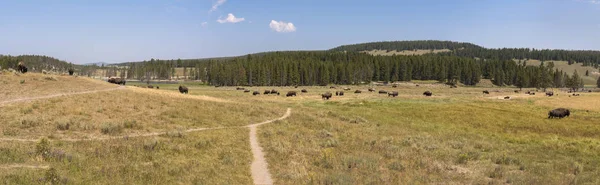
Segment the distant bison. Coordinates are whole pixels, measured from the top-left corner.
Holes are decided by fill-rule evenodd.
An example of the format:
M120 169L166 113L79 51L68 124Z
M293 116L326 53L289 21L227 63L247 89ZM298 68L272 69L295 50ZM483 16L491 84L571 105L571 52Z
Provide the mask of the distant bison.
M574 93L571 95L576 96L580 96L580 94L576 94Z
M70 74L72 76L74 74L74 70L72 69L68 69L69 76Z
M126 80L122 79L123 78L119 78L111 77L113 78L109 78L108 81L110 83L124 85L126 84Z
M324 99L328 100L332 97L332 93L328 92L327 92L323 94L322 95L322 99Z
M21 73L25 73L29 70L28 69L22 62L19 62L17 66L17 71Z
M387 94L388 92L384 90L380 90L379 93L380 94Z
M264 94L270 94L271 91L270 90L266 90L265 89Z
M425 91L423 94L423 95L428 96L432 96L432 92L430 91Z
M368 91L370 92L374 92L376 90L372 88L369 88Z
M289 91L288 93L287 91L286 97L295 96L297 96L297 92L295 91Z
M550 91L551 92L546 92L546 96L554 96L554 93Z
M505 101L507 99L510 99L510 96L508 96L504 97Z
M336 89L336 87L332 86L330 86L330 89Z
M245 92L243 93L247 93L251 91L247 89L243 91Z
M358 94L363 92L360 90L356 90L354 93Z
M521 91L517 90L514 90L515 93L519 93Z
M146 87L151 89L155 87L152 85L149 85Z
M393 92L389 92L388 95L389 96L395 97L398 96L398 92L396 91L391 91Z
M309 92L305 89L302 89L301 91L302 93L306 93Z
M588 90L589 93L593 92L591 91L593 90Z
M270 91L270 94L275 94L280 95L280 94L276 89L275 91L274 89Z
M484 94L488 94L491 93L487 90L484 90L483 93Z
M418 84L416 84L416 87L420 87L420 85Z
M562 108L556 108L558 109L551 110L548 114L548 118L562 118L570 116L570 111L568 109Z
M255 95L259 95L261 93L259 91L255 91L251 94Z
M181 86L180 84L179 88L178 88L180 93L184 94L188 94L188 88L184 86Z
M245 90L245 88L240 87L236 87L236 90Z
M344 88L344 90L348 91L352 89L349 88Z
M392 85L393 88L397 88L398 86L394 84L395 85Z
M294 85L294 88L298 88L297 84L295 87Z
M160 87L158 86L156 86L156 89L160 89Z
M344 91L336 91L336 96L343 96L344 95Z

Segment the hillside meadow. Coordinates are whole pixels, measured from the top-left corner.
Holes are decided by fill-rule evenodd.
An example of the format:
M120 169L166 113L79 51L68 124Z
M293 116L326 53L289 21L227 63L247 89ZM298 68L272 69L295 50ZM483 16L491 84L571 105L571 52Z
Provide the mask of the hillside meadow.
M513 88L489 87L465 87L453 88L430 81L400 82L397 88L389 86L335 86L333 90L329 86L271 87L243 87L262 94L254 96L232 87L215 87L193 83L185 83L191 93L181 95L177 90L179 84L151 84L161 89L138 88L134 82L122 87L81 77L43 75L34 73L17 76L3 73L0 79L6 84L12 84L10 89L2 89L4 93L15 94L1 100L0 111L0 182L7 184L36 184L40 183L77 184L253 184L250 167L252 157L246 125L280 117L288 107L292 110L290 117L258 127L258 140L263 149L274 184L599 184L600 168L600 109L596 106L600 93L582 93L577 97L569 97L567 93L556 90L556 97L545 97L541 91L534 95L526 95L523 91L515 93ZM571 116L563 119L547 119L547 111L559 107L571 108ZM66 92L89 92L25 101L10 101ZM328 100L320 99L323 92L345 91L345 96L335 96ZM398 97L366 91L369 88L400 92ZM18 93L28 89L27 83L48 88L38 88L30 93ZM264 95L263 91L273 89L280 91L281 95ZM284 97L288 91L298 91L296 97ZM434 92L432 98L421 95L426 90ZM483 95L482 90L490 90L490 95ZM57 79L45 81L46 76ZM308 93L300 93L300 89L306 89Z

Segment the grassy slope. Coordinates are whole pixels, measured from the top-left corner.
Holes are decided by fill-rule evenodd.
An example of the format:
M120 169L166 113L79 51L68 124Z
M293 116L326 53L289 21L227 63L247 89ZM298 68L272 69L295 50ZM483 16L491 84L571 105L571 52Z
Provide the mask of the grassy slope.
M554 184L583 183L598 184L600 157L597 152L600 148L600 109L590 103L600 98L600 94L584 93L579 97L566 97L566 93L558 92L559 96L547 98L540 93L535 96L516 94L507 88L464 88L450 89L441 85L422 83L419 87L407 82L398 88L376 86L377 90L399 91L401 96L394 98L367 92L365 87L350 86L353 90L359 88L364 92L357 95L348 90L345 96L326 101L321 100L319 93L336 91L327 87L251 87L252 90L276 89L283 93L279 96L267 95L253 96L230 87L218 88L188 84L190 95L176 94L177 84L160 85L160 90L130 87L124 90L14 104L0 108L1 115L5 118L41 115L41 124L28 128L3 120L0 125L5 138L32 138L46 136L53 138L118 135L156 131L170 131L168 135L105 141L68 142L51 140L52 151L62 151L66 155L45 159L35 153L37 143L0 142L0 164L43 164L56 168L59 175L76 184L123 182L130 184L198 183L203 184L251 184L249 168L251 154L248 145L248 130L236 128L179 134L177 130L196 127L237 126L281 116L286 107L293 107L291 118L258 127L259 141L264 149L275 184L370 184L477 183ZM9 183L30 183L43 177L50 170L22 169L11 169L0 172L0 178ZM546 120L547 111L557 107L572 107L573 117L560 120ZM74 120L76 124L89 124L88 130L75 126L67 131L57 130L58 119ZM124 126L120 132L102 134L100 130L106 121ZM309 93L290 98L284 97L285 91L307 89ZM138 120L138 127L124 128L127 119ZM420 94L426 90L434 91L434 97L424 97ZM90 115L90 120L78 121L81 112ZM481 95L483 89L491 90L491 95ZM499 100L506 95L514 98L510 100ZM92 106L102 106L101 114Z
M570 75L572 75L575 70L577 70L578 74L583 78L584 82L584 84L589 85L596 85L597 80L600 75L600 74L597 69L591 66L582 66L582 63L577 63L570 65L569 66L567 61L546 61L549 62L553 62L555 66L555 68L563 71ZM542 61L536 60L528 60L526 65L539 66L541 62ZM590 76L585 76L586 69L590 71Z

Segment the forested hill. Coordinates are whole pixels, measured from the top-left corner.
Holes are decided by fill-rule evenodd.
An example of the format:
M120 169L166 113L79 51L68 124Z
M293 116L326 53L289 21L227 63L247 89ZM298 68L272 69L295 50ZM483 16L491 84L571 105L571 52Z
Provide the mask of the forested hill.
M29 71L37 72L41 72L43 70L51 70L61 72L65 72L71 67L76 67L71 64L67 62L51 57L47 56L35 55L28 55L12 56L0 55L0 68L5 69L11 68L15 69L19 62L22 62L28 67Z
M339 51L356 52L376 50L394 50L398 51L411 50L423 50L446 49L452 50L472 48L477 49L483 48L474 44L469 43L446 41L424 40L420 40L418 41L396 41L374 42L357 44L347 45L343 45L332 49L329 51Z

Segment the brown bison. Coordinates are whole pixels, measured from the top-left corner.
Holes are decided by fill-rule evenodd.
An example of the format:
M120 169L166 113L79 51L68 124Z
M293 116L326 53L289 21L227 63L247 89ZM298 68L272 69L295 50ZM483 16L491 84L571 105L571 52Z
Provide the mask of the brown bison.
M384 90L381 90L377 93L382 94L387 94L388 92Z
M265 90L264 92L265 96L266 94L270 94L271 91L269 90Z
M309 92L305 89L302 89L301 91L302 93L306 93Z
M155 87L152 85L149 85L146 87L151 89Z
M511 96L507 96L503 98L506 100L511 98L509 97Z
M575 96L580 96L580 94L573 93L572 95Z
M398 96L398 92L396 91L391 91L393 92L389 92L388 95L389 96L395 97Z
M322 95L322 99L324 99L328 100L332 97L332 93L331 92L327 92L323 94Z
M423 95L428 96L432 96L432 92L430 91L425 91L423 94Z
M188 88L184 86L180 85L179 88L178 87L180 93L184 94L188 94Z
M369 88L368 91L370 92L374 92L376 90L372 88Z
M243 91L245 92L243 93L249 93L251 91L247 89Z
M74 70L72 69L68 69L68 72L71 77L74 73Z
M28 69L22 62L19 62L17 66L17 71L21 73L25 73L29 70Z
M521 91L517 90L514 90L515 93L519 93Z
M240 87L236 87L236 90L245 90L245 88Z
M336 89L336 87L332 86L330 86L330 89Z
M286 97L295 96L297 96L297 92L295 91L289 91L288 93L287 91Z
M550 92L546 92L546 96L550 96L548 97L553 96L554 96L554 94L551 90Z
M487 90L485 90L484 89L483 94L489 94L491 93Z
M336 91L335 95L336 93L336 96L343 96L344 95L344 91Z
M280 94L276 89L275 91L274 89L270 91L270 94L275 94L280 95Z
M391 86L394 88L396 88L399 87L395 84Z
M110 83L122 85L125 85L126 84L126 80L125 80L121 78L117 78L111 77L113 78L109 78L108 81Z
M254 91L252 94L255 96L260 94L260 92L258 91Z
M349 88L344 88L345 92L346 91L352 90Z
M156 89L160 89L159 86L156 86Z
M356 90L354 93L358 94L363 92L360 90Z
M298 88L297 84L295 87L294 85L294 88Z
M570 111L568 109L562 108L556 108L558 109L551 110L548 114L548 118L562 118L570 116Z

